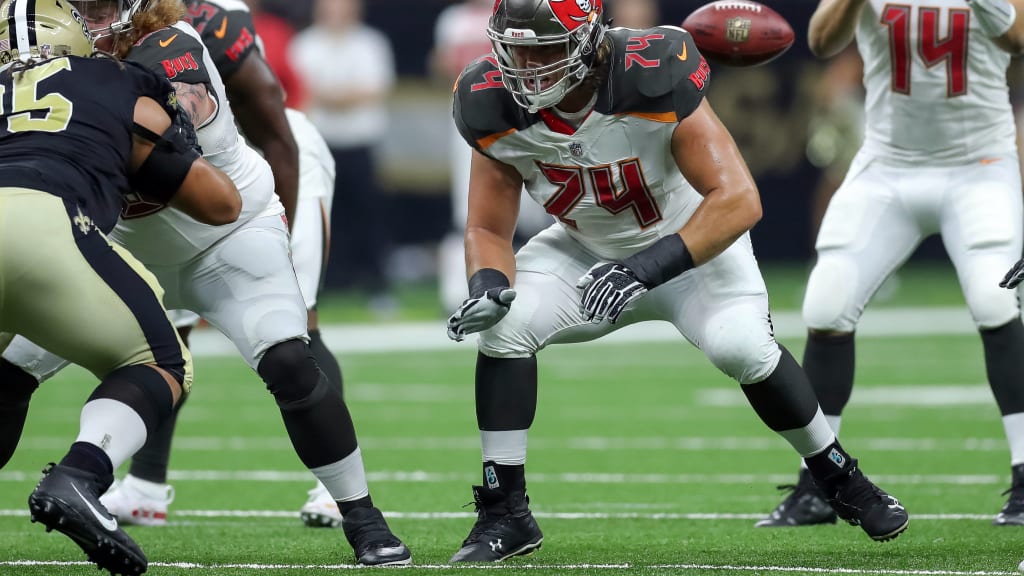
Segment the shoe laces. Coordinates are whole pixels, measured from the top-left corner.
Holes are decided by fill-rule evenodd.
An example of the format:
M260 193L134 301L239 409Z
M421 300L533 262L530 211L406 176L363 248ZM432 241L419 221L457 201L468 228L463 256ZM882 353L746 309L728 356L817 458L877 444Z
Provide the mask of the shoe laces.
M884 491L866 478L858 469L854 468L850 473L849 479L839 489L835 497L829 503L836 503L847 512L856 512L865 510L874 504L884 502L887 495ZM843 515L844 519L850 519Z
M1004 510L1011 507L1018 508L1024 508L1024 484L1015 484L1001 493L1002 496L1010 496Z
M343 524L345 534L351 542L358 546L362 551L373 548L395 547L401 545L400 541L393 535L379 511L372 511L363 519L353 521L351 511L346 517L347 523Z

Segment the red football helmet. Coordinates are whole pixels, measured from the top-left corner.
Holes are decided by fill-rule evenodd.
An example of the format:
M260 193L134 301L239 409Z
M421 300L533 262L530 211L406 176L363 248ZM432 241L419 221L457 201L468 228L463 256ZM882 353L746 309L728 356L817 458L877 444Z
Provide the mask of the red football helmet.
M496 0L487 30L505 85L519 105L533 112L556 105L586 77L594 63L597 51L607 27L603 20L603 0ZM515 53L516 48L553 46L564 45L565 56L540 66L527 66L516 62Z

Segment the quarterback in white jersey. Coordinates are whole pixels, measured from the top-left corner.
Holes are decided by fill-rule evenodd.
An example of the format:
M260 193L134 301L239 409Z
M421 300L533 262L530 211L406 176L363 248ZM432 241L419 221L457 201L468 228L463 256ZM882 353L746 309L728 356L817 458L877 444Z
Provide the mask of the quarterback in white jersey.
M1016 293L999 288L1000 277L1021 257L1024 222L1014 120L1009 100L1006 73L1012 52L1019 53L1024 43L1024 24L1017 15L1018 0L908 0L896 3L882 0L822 0L811 20L808 39L817 56L833 56L855 39L864 64L864 83L867 91L865 141L826 211L816 242L817 261L808 281L802 313L809 332L803 364L833 430L839 431L842 411L850 397L854 379L854 334L862 312L880 285L909 258L925 237L940 235L958 276L965 299L983 342L988 379L1001 413L1011 452L1012 480L1009 500L992 522L997 525L1024 525L1024 332ZM759 526L791 526L835 522L837 518L816 489L807 471L803 469L793 491Z
M762 215L758 191L730 135L704 98L711 70L686 30L667 26L645 29L606 28L602 0L497 0L487 29L495 53L466 67L457 84L453 117L473 152L466 244L470 296L448 320L448 336L457 341L479 332L476 378L476 410L482 446L483 484L472 489L480 516L451 562L498 561L539 548L544 538L530 511L525 472L527 436L537 407L537 352L550 344L594 340L624 325L647 320L669 321L719 369L737 381L759 417L804 457L838 513L858 524L876 541L890 540L906 529L910 518L897 500L872 484L840 445L823 417L800 365L773 338L766 290L747 233ZM512 239L522 185L558 221L513 254Z
M287 430L300 460L322 481L345 515L342 526L360 565L410 564L411 552L390 531L379 509L372 505L352 420L344 400L315 362L308 345L306 308L289 256L289 239L283 208L273 191L273 176L266 161L243 141L235 126L223 81L198 33L189 24L178 21L184 12L176 0L131 1L125 17L126 0L78 0L91 31L98 36L97 45L109 34L111 47L124 49L118 54L166 75L176 89L178 101L192 119L207 160L233 178L244 202L238 225L212 228L162 206L126 204L120 228L110 236L138 254L164 287L166 307L193 310L231 339L247 362L261 376L279 406ZM4 352L4 359L40 381L55 371L55 361L19 335Z

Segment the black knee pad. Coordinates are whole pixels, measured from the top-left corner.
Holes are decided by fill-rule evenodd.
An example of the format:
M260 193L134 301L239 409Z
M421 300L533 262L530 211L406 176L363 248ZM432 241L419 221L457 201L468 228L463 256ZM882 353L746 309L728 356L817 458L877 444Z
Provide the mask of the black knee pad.
M266 384L268 391L274 396L281 410L291 410L302 409L321 400L329 389L324 376L317 366L309 347L303 341L295 339L276 344L265 353L258 366L258 372Z
M134 365L117 369L106 376L89 397L89 401L105 398L125 403L139 414L146 426L148 434L153 434L154 430L174 412L173 395L164 377L149 365Z

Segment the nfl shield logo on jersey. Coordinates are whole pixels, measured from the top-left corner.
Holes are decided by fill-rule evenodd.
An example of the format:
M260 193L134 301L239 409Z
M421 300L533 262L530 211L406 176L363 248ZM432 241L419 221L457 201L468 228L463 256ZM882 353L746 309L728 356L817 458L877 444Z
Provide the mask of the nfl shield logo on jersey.
M581 157L583 154L583 146L581 142L577 141L574 141L569 143L569 151L572 156L577 157Z

